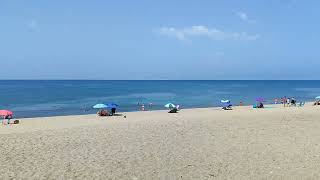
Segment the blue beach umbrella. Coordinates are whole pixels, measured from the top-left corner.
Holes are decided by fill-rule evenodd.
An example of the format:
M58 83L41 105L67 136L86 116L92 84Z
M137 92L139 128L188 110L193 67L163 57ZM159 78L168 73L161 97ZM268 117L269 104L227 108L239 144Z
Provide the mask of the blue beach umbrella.
M175 108L176 107L173 103L169 103L165 105L164 106L164 107L169 108Z
M108 106L104 104L97 104L92 107L95 109L101 109L109 107Z
M113 108L117 108L119 105L115 103L109 103L105 106L108 106L106 107L112 109Z

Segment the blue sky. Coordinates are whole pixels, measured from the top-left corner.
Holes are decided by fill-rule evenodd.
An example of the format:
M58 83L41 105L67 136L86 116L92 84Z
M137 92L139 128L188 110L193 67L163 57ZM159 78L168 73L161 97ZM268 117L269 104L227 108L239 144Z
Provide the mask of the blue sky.
M320 1L281 0L257 1L224 1L204 0L176 1L172 0L150 1L145 0L129 1L120 0L116 1L78 1L74 0L36 1L0 0L0 58L1 64L0 79L320 79L319 71L320 10Z

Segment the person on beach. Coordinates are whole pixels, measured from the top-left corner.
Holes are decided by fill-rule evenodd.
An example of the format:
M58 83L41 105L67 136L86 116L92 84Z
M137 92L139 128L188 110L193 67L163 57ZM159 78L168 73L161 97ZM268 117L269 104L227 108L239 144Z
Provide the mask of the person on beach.
M239 106L243 106L244 105L242 101L241 103L240 101Z
M257 107L258 108L264 108L264 106L262 102L261 101Z
M292 97L291 100L291 104L292 106L296 106L296 101L294 97Z
M290 106L291 98L287 98L286 101L288 108Z
M278 98L275 98L274 100L274 104L278 104Z
M105 110L101 110L97 112L97 115L100 116L107 116L107 111Z
M145 108L144 104L142 104L141 109L141 111L145 111Z
M116 108L112 108L111 110L111 114L112 116L115 115L116 111Z
M282 102L285 108L286 104L287 99L285 95L282 99Z
M11 121L12 117L11 115L8 115L3 118L7 120L6 124L10 124L10 119Z

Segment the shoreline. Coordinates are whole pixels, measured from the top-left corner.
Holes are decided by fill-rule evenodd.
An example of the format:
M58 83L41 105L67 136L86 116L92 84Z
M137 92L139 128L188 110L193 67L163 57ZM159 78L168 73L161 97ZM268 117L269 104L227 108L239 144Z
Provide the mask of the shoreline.
M94 115L97 113L87 113L89 114L84 113L80 113L78 114L72 114L62 115L42 116L37 116L23 117L23 116L15 118L16 119L26 119L41 118L54 117L58 117L73 116ZM147 110L143 111L139 110L125 111L120 111L117 113L121 114L125 113L140 112L146 112L161 111L165 111L168 109L155 109L151 110ZM215 108L221 108L221 106L206 106L202 107L191 107L181 108L184 109L198 109ZM242 105L244 106L236 105L232 106L233 108L236 107L252 107L253 104L249 105ZM282 104L276 104L273 103L269 104L263 104L266 106L274 106L274 105L278 106L279 105L284 105ZM303 101L306 103L304 104L309 104L314 102L312 101ZM298 107L298 104L297 105Z

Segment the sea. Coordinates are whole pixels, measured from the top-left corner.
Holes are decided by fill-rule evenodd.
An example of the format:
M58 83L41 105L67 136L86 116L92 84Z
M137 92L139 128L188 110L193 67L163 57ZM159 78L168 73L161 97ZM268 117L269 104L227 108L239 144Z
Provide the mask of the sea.
M298 101L313 101L315 97L320 95L320 81L272 81L218 80L138 80L133 81L129 80L123 80L119 81L115 80L0 80L0 109L7 109L14 112L15 117L19 118L51 116L69 115L92 114L98 111L91 107L98 103L115 103L119 105L118 112L139 111L142 104L144 105L146 111L165 109L164 105L167 103L179 104L181 108L190 108L219 107L221 100L231 100L233 105L237 105L241 102L245 105L250 105L254 104L257 97L262 97L266 99L266 103L273 103L275 98L288 97L295 97Z

